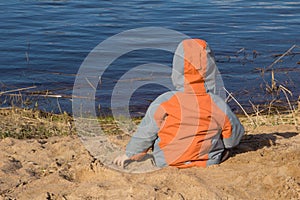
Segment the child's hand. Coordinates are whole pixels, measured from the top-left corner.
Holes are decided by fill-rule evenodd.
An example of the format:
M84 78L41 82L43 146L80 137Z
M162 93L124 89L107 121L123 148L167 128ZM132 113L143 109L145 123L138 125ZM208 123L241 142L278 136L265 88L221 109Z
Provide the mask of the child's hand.
M123 155L121 155L115 158L113 162L115 164L122 167L123 169L124 167L124 163L128 160L130 160L128 156L125 154Z

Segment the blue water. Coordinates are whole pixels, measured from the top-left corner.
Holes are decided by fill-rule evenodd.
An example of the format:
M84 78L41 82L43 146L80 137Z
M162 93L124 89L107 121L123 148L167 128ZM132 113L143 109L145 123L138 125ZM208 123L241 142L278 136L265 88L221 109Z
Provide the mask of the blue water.
M63 0L12 0L0 2L0 91L4 91L36 85L34 90L23 91L22 95L30 94L34 91L46 93L64 95L62 99L37 97L39 108L59 112L59 105L62 110L71 111L71 101L72 89L76 74L81 64L90 51L101 42L111 36L130 29L151 26L155 26L167 28L181 32L191 37L202 38L206 40L214 51L219 69L222 73L225 86L245 107L249 106L249 100L255 103L263 103L270 96L265 93L265 84L256 68L264 68L268 66L277 58L273 55L285 53L293 44L299 45L293 50L293 55L287 56L273 68L279 69L275 74L277 81L285 86L293 92L295 98L299 96L300 54L300 2L296 0L285 1L207 0L200 1L188 0L183 2L178 0L162 1L135 1ZM127 54L112 64L114 69L156 61L171 66L172 60L172 55L166 52L141 50ZM132 109L143 113L148 104L159 94L167 89L154 85L150 87L142 87L133 95L131 105ZM106 81L96 101L104 108L109 107L109 101L105 101L110 97L114 84L122 74L108 73L103 77ZM2 96L1 104L5 106L10 98ZM265 77L266 81L270 81L270 74L266 72ZM233 108L238 109L235 104L231 102Z

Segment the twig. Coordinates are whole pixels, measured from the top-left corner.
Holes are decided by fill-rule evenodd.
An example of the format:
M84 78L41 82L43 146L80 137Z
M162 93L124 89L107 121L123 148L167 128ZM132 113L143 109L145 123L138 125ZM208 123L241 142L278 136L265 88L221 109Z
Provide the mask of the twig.
M0 107L0 110L12 109L14 107L9 106L11 107Z
M266 123L268 122L264 119L263 119L262 115L261 117L260 114L263 110L259 110L259 105L257 106L254 105L251 101L250 99L249 102L251 104L252 108L255 113L256 117L256 122L259 124L260 121L259 118L265 122Z
M26 96L35 97L44 97L48 98L46 97L53 98L64 98L69 99L67 98L72 99L72 98L79 99L90 99L92 100L96 98L92 97L84 96L68 95L64 95L48 94L30 94ZM4 94L11 97L18 97L22 95L19 94Z
M282 54L273 54L272 57L278 57L284 55ZM295 55L296 55L300 54L300 52L294 52L290 54ZM297 46L296 45L296 47L297 47Z
M57 104L60 112L62 115L62 110L59 102L59 98L57 98Z
M229 93L227 89L224 87L223 88L228 94L237 104L242 110L247 117L253 124L255 127L256 125L256 124L251 118L241 105L234 97L231 93Z
M32 96L39 96L43 97L56 98L63 98L63 96L62 95L58 95L52 94L54 95L48 94L44 94L46 95L39 94L41 95L29 95Z
M284 120L282 118L280 113L276 107L276 111L280 119L282 124L285 124Z
M271 80L272 89L271 87L272 91L274 91L276 90L276 83L274 74L274 70L272 70L271 75L272 79Z
M13 92L16 92L26 90L32 89L37 87L36 86L32 86L30 87L20 88L18 89L10 90L2 92L0 92L0 95Z
M294 119L294 123L297 128L297 122L295 112L291 104L286 92L288 92L292 97L292 95L291 91L284 87L285 86L280 85L279 87L284 94L285 96L291 111L292 115Z
M297 45L294 44L294 45L283 54L278 58L270 65L263 70L263 72L264 72L269 69L271 68L277 63L285 56L291 52Z
M245 51L245 48L242 48L235 53L238 54Z
M88 84L92 87L94 91L96 91L96 87L89 81L87 77L85 77L86 80Z
M225 100L225 102L228 102L230 100L231 96L227 96Z

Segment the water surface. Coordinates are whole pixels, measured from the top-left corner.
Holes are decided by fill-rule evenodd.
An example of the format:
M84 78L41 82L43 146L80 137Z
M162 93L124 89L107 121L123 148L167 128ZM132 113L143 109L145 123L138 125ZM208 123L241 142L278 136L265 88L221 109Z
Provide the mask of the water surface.
M183 2L178 0L162 1L108 1L88 0L84 1L76 0L13 0L0 2L0 31L0 83L1 91L32 86L36 88L27 92L38 91L44 94L57 94L66 97L57 99L39 97L39 108L57 112L61 110L71 111L71 103L70 98L76 74L83 60L94 47L104 40L111 36L130 29L151 26L163 27L178 31L192 37L205 39L214 51L219 69L222 74L225 85L245 107L249 106L249 100L255 103L262 103L268 98L274 98L265 94L265 83L256 68L264 68L268 66L276 59L275 55L282 54L294 44L299 45L292 51L297 54L285 56L283 60L274 66L276 80L294 93L294 100L299 94L299 79L300 43L300 2L295 0L287 1L260 1L232 0L222 1L216 0L204 1L188 0ZM157 62L170 66L172 62L172 57L171 53L152 50L141 50L126 54L114 62L103 78L105 84L97 95L97 102L104 108L108 108L110 103L109 99L116 81L131 67L151 62ZM132 110L143 113L148 104L159 94L167 89L160 86L154 85L142 87L136 91L132 98L131 104ZM266 73L264 77L270 84L270 73ZM236 104L230 102L233 109L237 109ZM22 95L26 94L25 90Z

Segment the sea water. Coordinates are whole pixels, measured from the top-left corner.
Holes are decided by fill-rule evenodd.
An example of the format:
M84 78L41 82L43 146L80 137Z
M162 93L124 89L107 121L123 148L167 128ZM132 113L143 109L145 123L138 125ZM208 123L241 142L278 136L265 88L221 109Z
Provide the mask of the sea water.
M126 1L72 0L11 0L9 1L0 1L0 91L6 91L34 86L36 88L12 93L1 94L1 105L7 105L12 97L4 96L9 94L36 97L35 105L44 110L58 112L65 111L72 112L71 99L74 81L80 65L91 50L101 42L112 36L127 30L145 27L162 27L183 33L193 38L201 38L206 40L215 54L218 67L222 75L225 86L240 102L244 107L250 107L249 101L259 104L275 97L266 93L266 84L271 85L271 73L267 72L262 76L260 69L266 68L293 45L297 45L291 52L273 66L277 85L282 85L293 93L292 99L296 99L299 94L300 56L300 2L296 0L285 1L207 0L200 1L192 0L147 1L141 0ZM172 53L159 50L140 49L121 56L109 66L102 78L102 86L97 88L95 107L99 107L109 112L110 98L116 83L124 73L134 66L155 62L172 67ZM130 105L132 112L143 114L151 101L157 96L168 89L159 85L152 84L141 87L135 91L130 100ZM148 71L141 72L154 76L150 66ZM239 109L234 102L230 102L233 109ZM47 97L50 93L54 97Z

